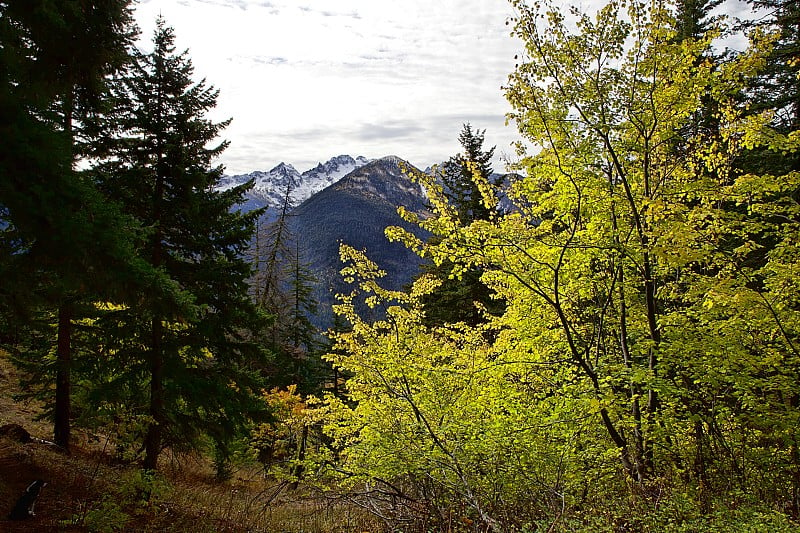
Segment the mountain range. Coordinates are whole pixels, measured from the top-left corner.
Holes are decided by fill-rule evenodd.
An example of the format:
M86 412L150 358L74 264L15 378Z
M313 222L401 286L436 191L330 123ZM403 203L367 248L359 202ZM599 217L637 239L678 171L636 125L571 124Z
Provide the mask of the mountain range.
M246 211L264 207L272 208L281 207L288 194L289 208L297 207L308 198L335 183L354 170L368 164L369 160L361 156L354 158L348 155L340 155L301 173L293 165L282 162L268 171L256 171L246 174L227 176L222 177L217 187L218 190L225 190L253 180L255 185L246 194L245 202L240 208Z
M349 292L353 288L344 283L339 272L342 267L339 257L339 242L360 250L366 250L368 257L388 274L379 282L385 289L398 290L410 283L417 274L422 260L402 244L389 242L384 233L386 226L400 226L424 238L423 230L399 218L397 207L402 205L409 211L422 215L426 212L426 201L421 186L413 181L405 174L404 169L417 170L409 163L395 156L388 156L368 163L354 170L335 183L311 196L291 212L287 220L290 233L296 237L301 260L309 267L317 281L314 292L315 298L320 304L315 322L322 327L329 327L334 319L329 306L334 303L336 294ZM371 311L365 307L361 309L363 315Z
M341 155L300 174L291 164L282 163L267 172L258 171L247 174L222 177L217 189L227 189L253 180L255 184L238 209L246 211L263 207L268 207L259 224L262 243L255 245L251 255L268 248L269 236L274 234L277 218L288 195L289 212L286 221L289 242L285 243L286 249L294 251L314 278L313 297L319 303L317 316L311 318L318 327L325 329L333 324L331 305L335 303L335 295L351 291L340 276L339 243L345 243L357 249L366 250L368 256L388 273L381 284L389 289L399 289L411 282L418 271L421 259L402 244L389 242L384 233L386 227L392 225L402 226L421 236L423 231L400 219L396 208L401 205L413 212L425 214L425 197L421 188L405 174L404 169L416 169L409 163L396 156L389 156L374 160Z

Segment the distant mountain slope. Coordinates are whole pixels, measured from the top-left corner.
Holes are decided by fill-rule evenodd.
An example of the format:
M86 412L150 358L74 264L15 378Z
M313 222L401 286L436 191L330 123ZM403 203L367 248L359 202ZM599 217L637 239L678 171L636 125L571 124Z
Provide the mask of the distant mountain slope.
M336 183L312 196L291 212L288 223L292 234L299 237L301 256L304 262L309 264L318 280L316 297L320 303L320 315L317 320L318 325L329 327L332 321L330 309L335 294L349 291L342 281L339 271L342 267L338 253L339 243L343 242L358 249L366 249L368 256L388 273L383 283L389 289L399 289L410 282L419 270L420 258L400 243L390 243L384 235L384 229L391 225L405 226L418 234L423 233L417 228L413 228L398 216L397 207L401 205L414 212L425 213L425 200L420 187L409 179L402 171L401 165L412 168L410 164L394 156L388 156L371 162L353 171Z
M348 155L341 155L332 158L324 163L320 163L315 167L301 173L291 164L281 163L268 171L255 171L248 174L229 176L223 176L217 187L218 190L225 190L241 184L253 179L255 183L253 188L246 193L245 201L240 208L246 211L262 207L277 207L282 205L288 186L291 207L296 207L309 197L334 183L352 171L368 163L366 158L359 156L355 158Z

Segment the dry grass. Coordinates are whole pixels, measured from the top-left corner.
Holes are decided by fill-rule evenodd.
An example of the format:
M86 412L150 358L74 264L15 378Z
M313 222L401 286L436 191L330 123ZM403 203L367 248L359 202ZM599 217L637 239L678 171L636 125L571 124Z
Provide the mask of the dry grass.
M165 457L162 468L163 488L148 504L125 495L125 487L130 488L139 471L136 465L120 464L105 452L104 442L95 442L76 432L71 454L67 455L50 446L37 443L22 444L0 436L0 532L99 531L104 524L111 531L140 532L287 532L348 532L381 531L381 525L360 509L345 502L327 498L325 494L308 487L291 490L287 484L266 478L255 468L245 468L237 472L230 482L218 483L214 481L211 467L203 457ZM35 437L48 439L52 430L48 423L34 421L41 408L34 403L21 404L14 401L13 396L18 390L18 375L5 354L0 351L0 426L11 423L19 424ZM4 520L30 481L38 478L48 482L36 505L36 516L24 521Z

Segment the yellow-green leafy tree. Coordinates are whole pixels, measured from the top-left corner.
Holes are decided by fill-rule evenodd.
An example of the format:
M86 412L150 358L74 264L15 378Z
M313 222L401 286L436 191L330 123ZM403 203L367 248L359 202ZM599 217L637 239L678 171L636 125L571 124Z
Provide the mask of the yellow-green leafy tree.
M340 468L353 480L377 482L409 511L422 504L437 523L460 519L498 530L530 524L605 526L635 530L735 526L736 521L789 528L787 520L771 513L788 510L796 516L800 474L797 444L800 439L798 286L798 172L772 176L745 174L735 166L739 152L758 146L785 155L800 149L800 135L771 130L769 114L748 113L746 83L763 67L770 38L755 34L748 50L726 63L713 63L708 52L716 32L697 39L677 39L673 7L661 3L611 2L591 17L574 9L566 13L548 4L511 1L517 12L514 31L526 48L506 90L514 121L531 149L519 165L524 175L506 193L516 206L510 213L462 224L440 188L428 176L416 176L426 186L434 214L425 220L404 214L438 237L425 244L395 227L386 232L437 263L448 261L465 271L480 267L483 282L507 303L504 312L476 328L457 323L424 328L419 297L430 290L430 280L420 279L409 293L388 293L378 286L379 272L364 256L344 248L349 274L360 273L361 289L395 302L382 322L365 323L345 298L340 310L353 324L352 332L339 335L334 363L353 375L346 385L351 403L328 400L329 431L340 448ZM687 124L701 108L713 111L716 128L687 135ZM497 202L492 186L475 171L475 179L489 209ZM751 508L749 519L723 509ZM716 511L716 524L705 519Z

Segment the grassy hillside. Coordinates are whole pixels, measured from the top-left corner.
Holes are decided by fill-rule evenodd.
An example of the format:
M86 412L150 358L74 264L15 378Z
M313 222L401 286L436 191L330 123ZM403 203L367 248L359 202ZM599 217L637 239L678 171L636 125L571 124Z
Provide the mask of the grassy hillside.
M85 531L217 532L374 531L381 528L360 510L306 487L290 490L289 485L266 477L256 465L240 465L229 482L215 482L210 463L204 457L165 455L161 472L156 479L147 479L135 464L125 464L114 458L112 440L105 436L76 432L72 454L66 455L52 446L37 442L22 443L8 436L0 436L0 532ZM19 424L35 438L49 439L51 430L48 423L34 420L41 409L34 403L16 403L12 397L17 391L17 372L8 360L7 354L0 352L0 426ZM36 516L24 521L8 521L7 516L26 487L36 478L48 482L35 506Z

